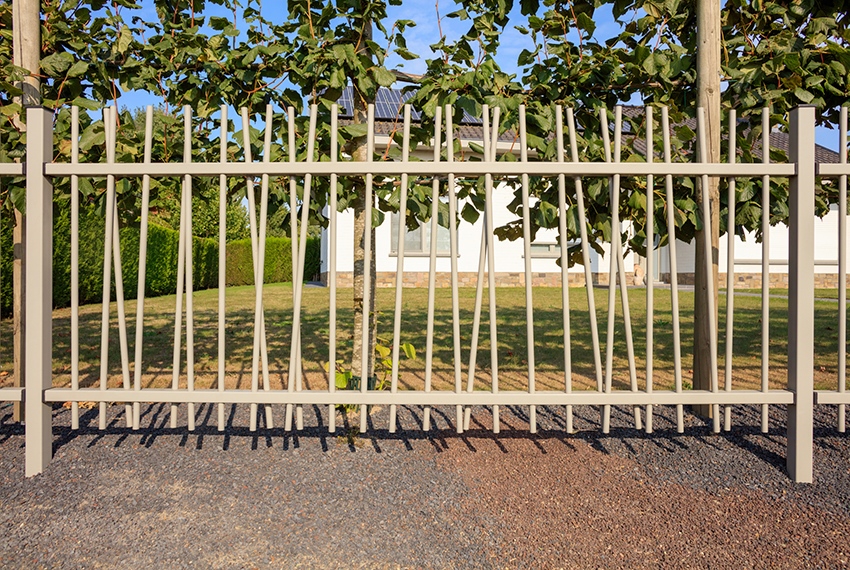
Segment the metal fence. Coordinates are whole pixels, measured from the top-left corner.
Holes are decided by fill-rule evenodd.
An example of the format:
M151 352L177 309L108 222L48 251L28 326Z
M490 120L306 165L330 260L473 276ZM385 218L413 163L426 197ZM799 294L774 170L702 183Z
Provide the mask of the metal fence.
M272 110L266 116L263 162L253 162L247 138L245 163L227 161L227 108L221 110L221 160L216 163L192 163L191 109L184 110L186 144L183 163L151 163L152 119L148 112L144 160L137 164L115 163L115 115L106 109L106 163L79 163L78 112L73 110L72 162L53 162L52 111L29 109L26 164L0 164L0 176L27 176L26 475L43 471L52 457L52 402L72 402L72 428L79 425L78 401L99 402L100 429L106 428L106 403L124 401L127 426L138 430L141 402L170 403L172 427L177 426L180 405L187 404L187 430L195 429L195 404L218 404L218 427L224 429L224 404L250 404L250 430L256 430L259 407L263 405L267 427L273 426L272 405L284 405L284 429L303 428L303 405L328 406L328 430L335 431L335 404L390 406L389 431L395 432L398 406L424 406L423 429L429 429L431 406L454 407L458 433L469 427L471 405L492 407L494 433L499 431L499 406L528 406L530 431L537 431L537 406L564 407L567 431L571 431L574 406L601 406L603 433L610 429L611 406L633 406L635 428L653 432L653 406L676 406L678 431L682 431L684 405L711 405L714 432L731 429L731 405L761 405L765 432L770 404L788 405L788 474L796 481L812 481L813 403L840 404L842 429L846 403L844 352L841 348L837 390L815 394L813 389L814 301L815 109L805 106L791 111L789 163L770 163L767 151L761 163L736 163L734 112L730 118L732 148L728 164L707 161L703 110L698 110L698 161L672 162L667 111L661 108L662 149L655 148L653 108L647 107L646 162L620 162L623 135L621 107L616 109L614 130L610 132L607 111L600 111L606 162L580 161L573 111L556 107L557 162L529 161L524 107L519 109L519 161L496 161L500 110L483 110L483 154L475 161L456 160L453 145L441 142L456 140L451 108L437 109L433 161L410 161L410 108L405 106L401 160L374 160L375 128L373 109L369 108L367 162L353 162L339 152L337 111L334 106L330 128L330 162L314 162L317 110L311 109L307 160L270 162ZM732 378L733 295L728 295L724 384L719 384L717 324L711 319L711 389L697 390L683 388L675 239L669 244L675 386L669 390L653 390L654 288L646 288L646 368L641 391L635 361L622 241L610 243L607 340L603 356L597 327L583 179L609 179L610 199L618 204L623 178L643 180L649 193L661 183L668 203L673 203L673 179L697 178L706 185L710 176L729 179L730 218L734 220L735 178L762 178L765 204L771 176L790 179L788 351L787 387L771 390L768 383L767 324L763 328L762 380L760 390L735 388ZM371 390L365 381L358 390L336 390L331 364L327 390L303 390L300 331L305 287L295 278L293 288L292 341L285 389L270 389L263 292L267 210L270 177L291 177L291 203L295 206L295 179L303 180L301 220L293 219L293 276L303 271L313 178L328 177L333 189L341 176L365 179L367 220L372 220L374 179L398 178L403 205L412 176L434 179L424 390L399 389L400 328L403 314L404 223L399 226L390 390ZM245 178L249 191L251 226L256 286L255 291L250 389L225 389L225 308L224 201L221 205L217 351L218 375L214 389L195 389L192 274L192 182L197 177L218 177L222 191L230 177ZM573 389L568 268L561 264L564 369L562 390L536 389L534 294L531 263L530 177L551 177L558 185L561 252L567 252L567 179L575 180L574 206L578 212L592 340L596 390ZM457 259L457 226L451 223L452 368L453 390L432 390L438 178L446 179L449 190L459 178L483 178L486 197L469 359L462 360ZM143 389L140 380L144 357L145 271L150 181L157 176L183 179L175 327L172 389ZM496 177L513 177L522 189L527 351L527 391L500 390L497 314L492 197ZM79 387L79 303L74 293L79 273L78 182L80 177L107 178L100 381L97 388ZM70 387L54 387L52 357L52 180L70 176L72 187L72 286ZM141 231L134 353L131 368L121 276L115 183L120 178L142 179ZM336 253L338 248L337 195L329 193L329 302L327 350L329 364L337 361ZM616 290L620 289L629 363L629 390L613 389ZM116 287L122 376L120 388L108 387L110 292L113 271ZM486 281L490 346L489 391L472 389L482 373L476 366ZM841 215L840 347L845 346L846 275L846 216ZM820 165L820 176L840 178L841 209L846 213L846 145L842 145L840 165ZM647 243L654 243L654 200L647 200ZM769 269L764 255L762 307L767 316ZM728 288L734 287L734 240L729 240ZM186 387L181 387L182 330L186 329ZM457 220L458 202L455 192L448 192L449 219ZM368 377L368 343L363 343L361 378ZM287 113L290 150L294 147L294 112ZM652 275L659 253L647 251L647 275ZM19 401L21 389L4 389L0 398ZM676 234L672 208L668 208L666 232ZM253 181L261 180L259 209L254 201ZM764 113L764 146L768 149L770 125ZM361 432L368 430L367 414L361 412ZM365 233L366 260L374 245ZM842 116L842 141L846 141L846 111ZM614 208L612 227L620 227L619 213ZM701 216L709 210L708 197L703 197ZM365 296L363 315L369 315L369 295ZM363 336L367 338L369 319L363 319ZM248 125L247 111L242 111L243 127Z

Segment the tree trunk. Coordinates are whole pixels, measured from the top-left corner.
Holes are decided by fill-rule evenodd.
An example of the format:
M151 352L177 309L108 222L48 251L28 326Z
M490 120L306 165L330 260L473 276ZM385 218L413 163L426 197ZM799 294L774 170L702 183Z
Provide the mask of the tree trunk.
M710 318L718 321L718 297L719 209L719 182L717 178L710 177L707 189L698 184L698 203L702 203L702 192L708 192L710 211L710 220L696 236L695 279L695 333L693 363L693 389L711 390ZM711 162L720 162L721 121L720 116L720 0L699 0L697 7L698 44L697 53L697 73L698 107L705 109L708 147L707 160ZM708 418L711 413L711 405L694 406L694 412ZM711 240L711 272L707 270L705 240ZM709 314L709 283L711 283L714 300L714 314Z
M357 181L357 198L353 201L354 217L354 233L353 294L354 318L353 351L351 365L352 376L360 378L362 369L362 350L364 341L368 343L369 361L367 365L367 378L361 378L360 382L366 382L375 375L375 350L377 319L375 308L376 263L375 250L375 229L371 227L371 258L369 262L370 280L371 286L369 292L365 292L365 272L366 268L365 247L366 231L371 225L371 221L366 219L366 210L367 200L374 200L371 193L367 196L365 181ZM369 101L360 93L355 83L353 90L353 122L360 124L366 122ZM367 161L369 152L367 137L361 137L352 142L351 155L354 161ZM370 319L369 334L367 339L363 340L364 301L368 293L370 313L365 317ZM359 52L366 54L365 42L372 38L372 25L368 21L364 26Z
M20 102L24 108L35 107L41 104L39 73L41 49L40 42L40 0L13 0L13 64L29 71L21 86L23 93ZM26 219L22 212L15 210L13 283L14 356L14 386L19 387L24 385L25 335L25 293L26 287L25 272L25 235ZM15 402L13 416L16 421L23 421L23 407L20 402ZM26 127L22 118L13 116L13 121L20 130L25 131Z

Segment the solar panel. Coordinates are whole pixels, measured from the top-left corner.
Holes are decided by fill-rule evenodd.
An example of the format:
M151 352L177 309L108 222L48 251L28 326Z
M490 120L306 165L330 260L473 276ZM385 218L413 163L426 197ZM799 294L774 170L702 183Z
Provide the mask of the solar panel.
M413 97L413 92L404 92L394 89L380 88L376 94L375 109L375 119L381 121L388 121L403 120L404 112L403 107L404 103ZM345 87L338 101L340 108L340 115L343 119L352 117L354 104L352 87ZM471 115L464 110L462 124L481 124L482 120ZM411 120L416 121L422 120L422 112L415 107L411 107Z

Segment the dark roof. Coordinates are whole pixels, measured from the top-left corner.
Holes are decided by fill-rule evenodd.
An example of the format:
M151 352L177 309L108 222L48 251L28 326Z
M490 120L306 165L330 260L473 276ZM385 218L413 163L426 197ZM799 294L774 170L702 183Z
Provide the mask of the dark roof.
M375 134L380 135L390 135L401 130L403 126L403 104L412 97L412 92L403 92L399 90L380 88L377 93L375 105ZM465 110L461 124L455 126L455 136L461 140L474 141L481 141L483 137L482 119L470 116ZM346 125L352 117L350 109L353 105L352 90L350 86L344 90L339 100L342 123ZM815 144L815 158L817 163L839 163L838 153L820 145ZM789 149L790 137L787 133L772 132L770 136L770 146L787 153ZM644 107L632 105L623 105L623 114L624 118L637 119L644 116ZM499 142L518 142L518 132L508 131L499 135ZM636 151L640 153L646 153L646 145L644 139L634 139L633 144ZM415 108L411 108L411 120L417 122L421 120L421 112ZM696 119L687 119L684 124L695 131ZM629 135L632 126L627 122L623 122L623 134ZM762 150L758 144L753 150L756 157L760 159Z
M375 107L375 121L387 121L394 122L403 120L403 105L413 96L413 92L384 88L379 88L376 94ZM345 88L338 101L340 108L340 119L353 118L353 90L350 86ZM481 118L474 117L465 111L461 124L482 125ZM411 107L411 120L417 122L421 120L422 116L421 111L415 107Z

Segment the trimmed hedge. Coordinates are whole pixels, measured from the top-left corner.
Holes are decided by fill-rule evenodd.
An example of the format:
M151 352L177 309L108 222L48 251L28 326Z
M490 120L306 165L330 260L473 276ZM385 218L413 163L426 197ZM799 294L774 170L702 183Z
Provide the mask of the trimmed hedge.
M264 282L268 283L287 282L292 282L292 267L291 242L290 238L280 237L267 237L264 267ZM253 267L253 253L250 239L232 241L227 244L226 261L226 282L227 286L250 285L254 284ZM306 246L304 280L312 280L320 273L321 259L320 238L308 238Z
M104 234L105 221L94 208L81 208L79 250L80 261L79 292L80 304L102 302L103 288ZM146 295L151 297L174 293L176 289L179 233L150 223L148 231L146 278ZM54 308L70 306L70 210L56 212L54 220L53 293ZM197 290L217 287L218 257L218 248L215 240L193 237L193 288ZM140 229L131 227L124 227L119 230L124 294L125 299L136 299L138 284L138 262ZM113 301L116 297L115 288L113 284L111 295Z
M81 304L101 302L103 293L104 220L94 207L81 208L79 251L80 258L79 297ZM148 233L146 280L146 296L152 297L170 294L176 292L179 232L150 223ZM53 262L53 308L70 307L70 208L65 204L54 208ZM214 288L218 286L218 245L217 240L193 237L193 284L195 290ZM140 232L138 228L126 227L120 229L122 273L125 299L135 299L138 285L138 259ZM267 239L264 282L268 283L292 281L291 241L287 238L271 238ZM228 286L253 284L253 265L250 240L238 240L227 245L227 261L226 282ZM0 225L0 308L3 316L11 316L13 259L12 228L8 223ZM313 279L320 272L320 238L308 238L305 267L306 279ZM110 298L115 301L116 295L113 284Z

